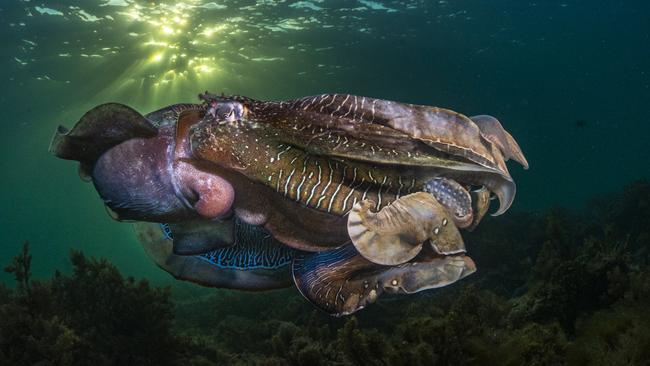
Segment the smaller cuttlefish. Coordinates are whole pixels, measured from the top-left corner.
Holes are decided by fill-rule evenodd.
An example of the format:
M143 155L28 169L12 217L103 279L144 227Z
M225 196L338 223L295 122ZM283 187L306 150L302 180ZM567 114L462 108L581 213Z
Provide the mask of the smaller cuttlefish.
M471 117L446 109L343 94L325 94L286 101L262 101L240 96L217 96L207 92L200 94L201 104L177 104L143 115L124 105L113 103L101 105L87 112L71 130L59 126L49 149L56 157L79 161L81 177L91 181L114 219L136 222L139 239L159 266L179 278L210 286L259 290L284 286L293 281L304 296L320 308L334 315L350 314L375 301L384 292L408 294L452 283L474 272L476 267L467 254L459 229L473 230L489 209L492 196L500 203L494 215L505 213L514 199L516 188L505 162L511 158L527 168L528 164L517 143L496 118L484 115Z

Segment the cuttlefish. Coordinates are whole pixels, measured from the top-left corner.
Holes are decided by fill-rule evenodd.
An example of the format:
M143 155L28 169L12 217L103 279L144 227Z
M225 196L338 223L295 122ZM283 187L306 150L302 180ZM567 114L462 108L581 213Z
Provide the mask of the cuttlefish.
M473 230L488 211L493 197L500 203L493 215L503 214L513 202L516 189L505 162L511 158L528 169L528 164L517 143L496 118L485 115L471 117L446 109L343 94L326 94L287 101L260 101L240 96L220 96L206 92L199 95L202 103L172 105L143 116L126 105L112 103L100 105L87 112L71 130L59 126L49 150L60 158L80 161L79 175L92 182L113 219L134 222L139 239L155 262L176 277L209 286L257 290L284 287L294 282L303 295L321 309L335 315L350 314L375 301L383 292L410 293L451 284L477 270L467 253L459 229Z

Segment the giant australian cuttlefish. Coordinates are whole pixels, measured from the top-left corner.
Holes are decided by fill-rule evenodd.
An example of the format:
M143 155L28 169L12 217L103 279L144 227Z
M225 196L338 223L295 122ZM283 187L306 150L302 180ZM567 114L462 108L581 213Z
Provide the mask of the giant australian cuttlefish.
M218 96L207 92L199 95L201 103L172 105L143 116L128 106L112 103L100 105L87 112L71 130L59 126L49 149L56 157L80 161L80 176L92 181L112 217L134 223L139 240L156 263L177 278L215 287L256 290L279 288L295 283L301 294L325 312L335 315L351 314L375 301L384 292L406 294L448 285L476 271L475 265L467 254L459 229L474 229L488 210L493 196L500 202L494 216L507 211L515 196L515 185L504 162L512 158L527 168L528 164L517 143L496 118L485 115L469 117L451 110L343 94L327 94L286 101L260 101L240 96Z

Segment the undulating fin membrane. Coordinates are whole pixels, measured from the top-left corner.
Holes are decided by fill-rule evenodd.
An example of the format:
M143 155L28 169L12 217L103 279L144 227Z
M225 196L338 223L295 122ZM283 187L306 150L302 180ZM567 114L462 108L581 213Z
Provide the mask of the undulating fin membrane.
M234 219L220 221L200 220L195 220L168 224L174 243L173 250L174 254L181 255L196 255L205 253L220 248L229 246L234 244Z
M478 127L467 118L452 111L351 95L325 94L279 103L253 102L253 119L279 126L284 130L278 136L282 141L302 148L310 153L340 157L353 160L402 165L444 167L456 170L473 170L501 174L481 140ZM299 126L315 126L315 130ZM328 133L314 133L319 129ZM481 162L475 165L475 159Z
M150 258L161 268L176 278L211 287L237 289L259 291L286 287L291 285L291 265L294 255L294 251L261 232L263 228L253 227L236 230L238 234L234 245L226 248L220 248L201 255L192 255L182 256L174 254L172 249L174 241L171 230L167 224L136 222L134 226L138 238Z
M403 133L396 135L399 131L381 125L359 124L354 127L353 134L359 134L358 138L350 138L344 134L335 132L330 135L318 135L307 138L299 136L305 131L289 131L278 138L302 148L311 154L332 156L352 160L375 163L397 165L403 165L421 168L433 167L461 171L472 171L488 173L494 173L493 169L481 166L472 162L459 160L446 153L441 153L421 141L416 140Z
M62 159L75 160L81 162L80 175L89 176L90 170L99 156L112 147L132 138L141 138L152 137L157 134L157 129L152 123L139 113L128 106L116 103L107 103L96 107L87 112L70 131L63 126L59 126L52 139L49 149L50 153Z
M457 112L442 108L412 105L390 102L380 103L379 114L386 118L385 124L400 131L406 132L411 136L441 151L446 152L496 170L500 170L500 168L489 150L482 142L480 138L479 128L467 117Z
M461 236L453 222L453 218L447 209L436 200L429 192L418 192L401 197L378 212L371 211L377 205L369 200L359 201L349 213L347 226L350 238L354 246L362 256L374 263L385 265L397 265L413 259L421 250L424 243L430 240L436 250L443 254L451 254L465 251Z
M483 136L498 147L503 154L506 160L513 159L522 165L527 170L529 167L528 163L521 149L513 137L507 132L496 118L488 115L471 116L470 118L479 128Z
M450 256L438 256L431 254L422 254L410 262L395 266L386 266L378 265L367 260L357 252L353 246L349 244L334 250L316 253L301 252L296 254L293 263L293 275L295 283L301 294L319 308L332 315L339 316L351 314L376 301L383 292L402 294L408 294L449 285L476 271L475 263L466 255Z
M365 162L423 167L440 167L455 170L471 170L492 173L494 170L473 163L451 158L448 154L442 153L420 141L413 139L409 135L385 126L373 124L356 124L352 129L348 128L344 131L330 131L326 134L313 134L309 128L294 128L277 129L283 133L272 134L279 143L287 143L300 148L311 154L337 157L356 161ZM312 120L305 120L304 125L310 124Z
M325 94L320 96L307 97L287 102L290 118L302 114L314 124L321 126L325 124L326 128L347 131L353 138L358 129L368 124L384 126L405 134L411 139L420 141L443 153L453 155L461 159L477 163L496 172L508 174L500 171L489 149L482 141L479 128L467 117L459 113L446 109L350 95ZM383 132L378 128L373 138L382 139ZM323 116L316 119L313 114ZM370 134L365 138L372 138ZM366 129L365 133L372 132Z

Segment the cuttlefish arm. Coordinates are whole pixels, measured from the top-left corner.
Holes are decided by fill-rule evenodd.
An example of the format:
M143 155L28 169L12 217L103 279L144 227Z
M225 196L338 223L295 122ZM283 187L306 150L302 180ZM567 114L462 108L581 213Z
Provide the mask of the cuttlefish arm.
M479 189L470 192L471 197L473 217L470 225L466 229L470 231L477 227L480 222L487 212L489 208L490 204L490 192L484 186Z
M410 262L395 266L383 266L370 262L358 253L351 244L334 250L316 253L298 253L293 262L293 278L301 294L320 309L334 316L341 316L353 313L376 301L384 292L400 294L408 294L449 285L475 272L476 268L474 262L468 257L463 255L453 256L436 256L431 253L422 254Z
M231 210L234 199L234 188L228 181L218 174L203 168L201 164L193 158L190 143L190 130L203 118L203 110L188 110L180 114L176 125L174 149L172 163L172 168L174 172L173 182L177 195L191 198L193 202L189 202L197 213L207 219L215 219L224 216Z
M453 223L453 218L449 211L428 192L416 192L402 197L377 212L372 212L375 205L372 201L366 200L356 203L349 215L347 226L351 241L358 252L368 260L374 263L384 265L396 265L404 263L412 259L421 252L424 244L430 242L435 251L442 254L452 254L464 252L465 248L458 229Z

